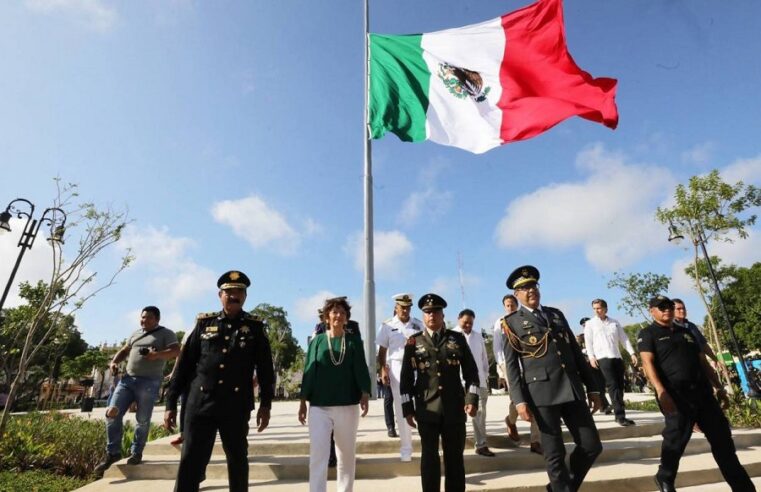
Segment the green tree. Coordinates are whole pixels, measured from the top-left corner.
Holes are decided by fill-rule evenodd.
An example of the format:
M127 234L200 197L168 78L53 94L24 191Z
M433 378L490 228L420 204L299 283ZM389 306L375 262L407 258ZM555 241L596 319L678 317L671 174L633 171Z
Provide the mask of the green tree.
M44 378L56 379L62 356L74 357L84 352L88 348L75 325L73 316L62 316L58 321L58 326L50 326L50 320L46 321L44 329L38 330L31 343L40 346L37 354L30 359L26 374L19 380L16 401L27 402L36 397L41 383ZM4 320L0 327L0 383L6 388L16 378L26 336L26 327L43 301L48 290L48 285L40 280L35 286L23 281L19 286L20 296L25 304L4 310ZM43 335L49 330L55 334L43 340Z
M291 367L296 360L304 358L304 352L293 335L291 325L287 318L287 312L281 307L271 305L266 303L263 303L256 306L250 313L264 321L267 325L267 334L270 344L272 352L275 374L280 378Z
M90 376L94 369L102 374L106 370L111 359L111 354L104 352L99 348L90 348L85 352L75 357L64 357L61 366L61 376L65 378L81 379Z
M749 268L731 266L725 268L727 273L722 291L728 314L734 323L733 327L742 351L746 352L756 350L761 350L761 262L756 262ZM713 317L718 317L720 308L717 302L712 302L711 308Z
M623 291L624 294L618 304L618 309L622 309L630 316L641 316L644 322L649 322L650 319L648 307L649 300L653 297L668 291L670 281L670 277L664 275L647 272L648 273L636 273L624 274L619 272L615 272L612 279L607 284L608 288L617 288Z
M669 208L658 208L655 215L657 220L670 227L671 239L686 235L692 244L693 255L693 269L691 270L694 286L700 297L708 314L709 335L718 352L722 350L717 328L716 319L713 313L709 291L701 280L706 278L700 274L710 266L706 262L702 267L699 261L702 247L709 241L733 242L736 238L745 239L748 235L747 229L756 223L756 215L747 213L752 209L761 205L761 189L751 185L746 185L741 181L734 184L725 183L716 169L705 175L691 177L687 185L681 184L677 185L674 196L674 205ZM707 260L708 255L704 254L703 260Z
M49 340L55 340L69 319L73 321L74 314L99 293L113 284L117 276L131 264L132 258L129 249L112 273L101 280L91 264L100 254L120 239L124 228L128 223L126 211L117 211L109 208L99 209L92 203L80 202L77 184L64 184L56 178L57 194L52 206L65 211L67 218L65 235L68 245L64 248L64 241L51 241L51 271L48 286L41 300L28 312L29 316L23 321L21 334L17 338L20 342L17 369L9 389L6 405L0 418L0 441L3 436L11 410L24 380L28 378L36 358L41 355Z

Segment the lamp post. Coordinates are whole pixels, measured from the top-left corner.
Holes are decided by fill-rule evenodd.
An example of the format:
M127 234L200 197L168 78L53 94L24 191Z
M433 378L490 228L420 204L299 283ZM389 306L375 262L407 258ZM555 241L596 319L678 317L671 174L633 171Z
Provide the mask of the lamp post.
M692 233L694 244L700 246L707 265L713 288L717 297L722 314L726 323L732 344L740 363L738 370L742 372L749 384L749 390L755 390L754 383L747 376L747 367L741 350L734 331L733 324L729 315L717 280L716 275L706 248L706 239L701 225L688 222L687 226ZM685 237L680 234L678 229L670 219L669 222L669 236L668 241L677 244Z
M0 213L0 234L11 232L10 221L14 215L21 219L26 217L26 222L18 243L20 250L18 256L0 300L0 312L3 307L21 261L26 251L32 247L42 224L46 223L50 225L50 236L47 240L52 244L56 243L63 244L63 237L65 232L66 214L62 209L55 207L45 209L40 219L33 218L35 207L29 200L18 198L9 203L4 212ZM23 206L27 211L18 207Z

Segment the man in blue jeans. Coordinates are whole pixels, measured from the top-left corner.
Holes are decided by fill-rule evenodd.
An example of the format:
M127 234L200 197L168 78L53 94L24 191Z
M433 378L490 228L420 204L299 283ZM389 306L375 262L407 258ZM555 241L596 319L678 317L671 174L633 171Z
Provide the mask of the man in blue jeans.
M141 463L143 449L147 440L153 408L163 377L163 372L166 361L177 357L180 352L180 346L173 331L159 325L160 311L156 306L147 306L142 310L140 321L141 328L133 333L129 338L126 345L116 353L110 364L111 374L117 374L119 362L127 358L126 370L111 397L106 412L107 421L106 426L107 435L106 458L94 469L100 475L115 462L121 459L121 446L123 430L123 417L133 402L137 404L135 435L127 463L133 465Z

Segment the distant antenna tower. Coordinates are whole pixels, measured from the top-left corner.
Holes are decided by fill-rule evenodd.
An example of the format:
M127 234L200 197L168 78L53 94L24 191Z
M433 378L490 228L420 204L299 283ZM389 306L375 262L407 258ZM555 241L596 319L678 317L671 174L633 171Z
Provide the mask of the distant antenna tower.
M465 292L464 282L463 267L462 253L458 250L457 257L458 275L459 279L461 294L462 303L462 307L465 308L466 299Z

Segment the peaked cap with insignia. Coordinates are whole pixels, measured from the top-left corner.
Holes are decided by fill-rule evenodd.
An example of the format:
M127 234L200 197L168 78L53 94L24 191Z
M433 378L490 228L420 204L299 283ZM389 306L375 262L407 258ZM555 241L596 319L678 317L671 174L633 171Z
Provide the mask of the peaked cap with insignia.
M516 289L519 287L528 283L537 283L540 277L539 269L531 265L524 265L514 270L507 278L506 285L509 289Z
M406 307L407 306L412 306L413 302L412 295L408 293L401 293L393 296L393 300L394 300L396 304Z
M228 271L218 279L217 285L220 290L235 289L246 289L251 283L249 278L243 273L239 271Z
M661 309L668 308L674 309L674 302L666 296L661 295L657 295L649 300L649 307L652 308L657 308Z
M446 308L447 304L445 300L440 296L433 293L429 293L424 295L419 299L418 304L419 309L425 312L440 309Z

